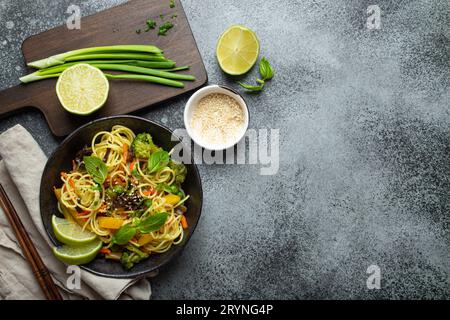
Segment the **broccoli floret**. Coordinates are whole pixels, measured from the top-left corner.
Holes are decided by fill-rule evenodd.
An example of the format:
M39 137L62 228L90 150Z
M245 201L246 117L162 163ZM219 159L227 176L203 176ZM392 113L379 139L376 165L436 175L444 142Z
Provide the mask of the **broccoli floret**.
M138 262L143 259L148 258L149 255L146 253L142 251L136 247L132 245L127 245L127 247L126 248L132 252L136 253L140 260L136 261L135 259L133 262Z
M145 159L149 158L152 153L159 149L153 142L151 135L148 133L139 133L135 138L132 143L132 149L134 154L137 158L141 158Z
M169 163L169 167L174 171L175 175L175 182L177 185L181 185L184 181L186 177L187 171L186 167L183 163L179 163L172 160Z
M120 260L123 267L128 270L129 268L130 270L133 266L135 264L131 261L130 256L127 251L126 253L126 251L122 253L121 260Z
M148 254L140 250L132 245L129 245L125 248L131 251L131 252L126 251L126 250L123 252L120 260L123 267L128 270L132 268L135 264L145 259L149 256Z

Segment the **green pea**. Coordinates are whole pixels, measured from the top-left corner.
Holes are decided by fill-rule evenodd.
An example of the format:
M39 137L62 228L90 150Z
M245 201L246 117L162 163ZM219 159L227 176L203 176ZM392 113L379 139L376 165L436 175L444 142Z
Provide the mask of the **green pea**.
M172 185L171 187L170 185L170 190L172 194L177 194L179 193L179 189L176 185Z
M113 188L113 192L117 194L122 194L124 192L124 188L122 186L118 185Z

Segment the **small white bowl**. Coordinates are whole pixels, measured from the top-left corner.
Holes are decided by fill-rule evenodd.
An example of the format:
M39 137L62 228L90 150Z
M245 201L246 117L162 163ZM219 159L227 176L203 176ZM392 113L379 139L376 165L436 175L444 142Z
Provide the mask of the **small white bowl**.
M249 122L249 114L247 104L239 93L228 87L221 85L209 85L195 92L189 99L184 110L184 123L188 134L193 139L195 143L204 148L210 150L216 150L216 151L228 149L238 143L244 136L247 130ZM215 144L213 145L209 144L200 136L193 131L190 125L193 110L202 98L212 93L219 93L227 95L235 99L242 108L244 115L244 124L239 135L237 137L235 141L231 141L230 143L219 146Z

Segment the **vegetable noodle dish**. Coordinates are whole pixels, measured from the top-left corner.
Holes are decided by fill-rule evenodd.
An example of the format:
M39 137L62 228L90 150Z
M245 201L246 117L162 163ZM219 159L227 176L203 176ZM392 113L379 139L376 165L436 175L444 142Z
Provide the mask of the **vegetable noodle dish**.
M125 126L116 125L109 131L98 132L93 138L91 144L78 152L72 162L72 171L61 173L62 186L53 188L58 201L58 209L68 221L75 223L86 231L92 232L103 244L98 252L108 259L120 261L125 269L129 269L152 254L162 253L183 241L184 231L188 226L185 216L187 209L184 203L190 197L181 189L187 173L186 166L171 159L171 153L154 144L151 134L144 132L136 134Z

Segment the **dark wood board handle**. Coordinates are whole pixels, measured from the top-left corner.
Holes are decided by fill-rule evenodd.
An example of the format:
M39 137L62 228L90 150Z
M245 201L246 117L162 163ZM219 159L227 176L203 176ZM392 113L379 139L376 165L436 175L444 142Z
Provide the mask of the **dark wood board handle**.
M56 136L65 136L81 125L98 118L107 116L130 113L157 104L193 91L206 84L208 80L206 71L180 0L175 0L175 8L170 8L169 1L151 0L133 0L90 16L82 17L80 30L69 30L63 25L25 39L22 45L23 54L26 62L32 61L70 50L95 46L125 44L153 44L163 49L166 56L176 61L179 66L190 65L190 70L179 72L194 75L197 81L185 81L185 88L175 88L138 81L118 80L110 81L110 90L107 102L100 110L87 117L76 116L67 112L62 108L55 92L56 79L49 79L17 86L0 92L0 117L25 107L34 107L42 111L51 130ZM174 26L166 36L158 36L157 29L147 32L136 33L137 28L145 29L148 18L154 19L160 25L165 21L172 21ZM163 19L159 18L161 14L165 15ZM173 14L178 16L172 19Z
M34 107L40 109L39 102L38 104L39 95L42 94L41 87L38 83L34 84L30 84L24 85L22 84L0 91L0 117L3 117L19 110L26 107Z

